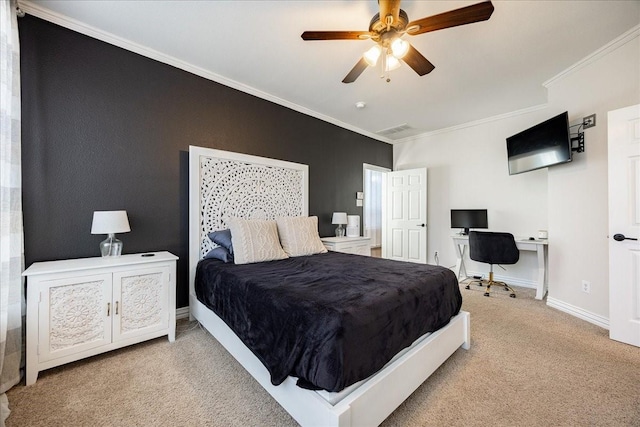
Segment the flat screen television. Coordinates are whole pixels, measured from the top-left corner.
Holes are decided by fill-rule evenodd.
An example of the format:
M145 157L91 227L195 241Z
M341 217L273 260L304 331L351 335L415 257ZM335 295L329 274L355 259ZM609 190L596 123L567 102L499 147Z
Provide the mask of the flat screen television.
M467 236L470 228L488 229L487 210L485 209L468 209L464 210L460 209L451 209L451 228L459 228L463 229L462 234Z
M507 147L509 174L513 175L562 163L570 162L572 158L572 151L568 119L568 111L558 115L510 137L506 139Z

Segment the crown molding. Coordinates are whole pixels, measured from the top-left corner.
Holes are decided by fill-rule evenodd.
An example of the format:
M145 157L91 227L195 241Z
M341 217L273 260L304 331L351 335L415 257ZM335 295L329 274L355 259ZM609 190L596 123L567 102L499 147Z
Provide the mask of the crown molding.
M546 103L507 113L453 126L419 134L396 140L350 125L339 120L247 85L212 72L155 50L88 25L82 22L54 12L28 0L18 0L18 7L24 12L37 17L96 39L169 65L237 90L257 97L365 136L375 140L394 145L415 141L440 134L480 125L536 111L547 107ZM609 43L571 66L542 84L546 88L626 44L640 35L640 25L637 25Z
M376 134L351 125L329 116L323 114L234 80L225 77L158 51L112 34L50 10L28 0L18 0L18 6L22 11L31 15L85 35L121 48L169 65L223 85L277 104L301 113L382 142L391 144L392 140Z
M441 134L481 125L492 122L498 121L517 116L533 112L547 108L549 104L545 103L530 107L482 119L432 131L394 141L391 143L395 145L401 143L412 142L427 138Z
M573 73L600 59L631 41L640 36L640 24L631 29L602 47L556 75L542 84L547 89L554 84ZM487 118L429 132L393 141L392 144L397 144L410 142L444 133L458 130L508 118L540 110L545 108L549 105L547 103Z
M594 52L580 60L555 76L544 82L543 86L547 88L560 81L566 77L574 73L605 56L628 43L639 36L640 36L640 24L631 29Z

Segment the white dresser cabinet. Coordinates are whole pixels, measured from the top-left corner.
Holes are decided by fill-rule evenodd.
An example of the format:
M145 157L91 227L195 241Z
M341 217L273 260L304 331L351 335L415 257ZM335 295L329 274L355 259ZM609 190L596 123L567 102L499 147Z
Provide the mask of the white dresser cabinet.
M346 253L370 256L371 254L371 239L367 237L326 237L321 239L327 250Z
M23 274L27 279L27 338L26 385L35 383L39 371L90 356L168 334L169 341L173 342L175 338L175 274L177 257L168 252L158 252L151 254L134 254L117 257L91 258L34 263Z

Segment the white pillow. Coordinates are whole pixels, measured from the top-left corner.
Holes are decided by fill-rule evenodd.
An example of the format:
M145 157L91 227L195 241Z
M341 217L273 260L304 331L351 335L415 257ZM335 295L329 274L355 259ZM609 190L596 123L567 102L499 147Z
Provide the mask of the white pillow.
M283 249L289 256L293 257L309 255L328 252L319 237L318 230L318 216L310 217L284 217L276 219L278 232Z
M228 223L231 233L235 264L243 264L266 261L277 260L288 258L279 241L276 222L267 220L248 220L237 218L229 218Z

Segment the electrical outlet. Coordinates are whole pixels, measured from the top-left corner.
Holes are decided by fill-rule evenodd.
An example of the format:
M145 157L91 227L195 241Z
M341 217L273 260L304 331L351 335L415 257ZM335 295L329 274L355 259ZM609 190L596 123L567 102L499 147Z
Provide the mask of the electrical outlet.
M583 125L584 129L585 129L597 126L596 125L596 114L592 114L583 118Z
M586 280L582 280L582 291L586 293L590 293L590 290L591 286L590 282Z

